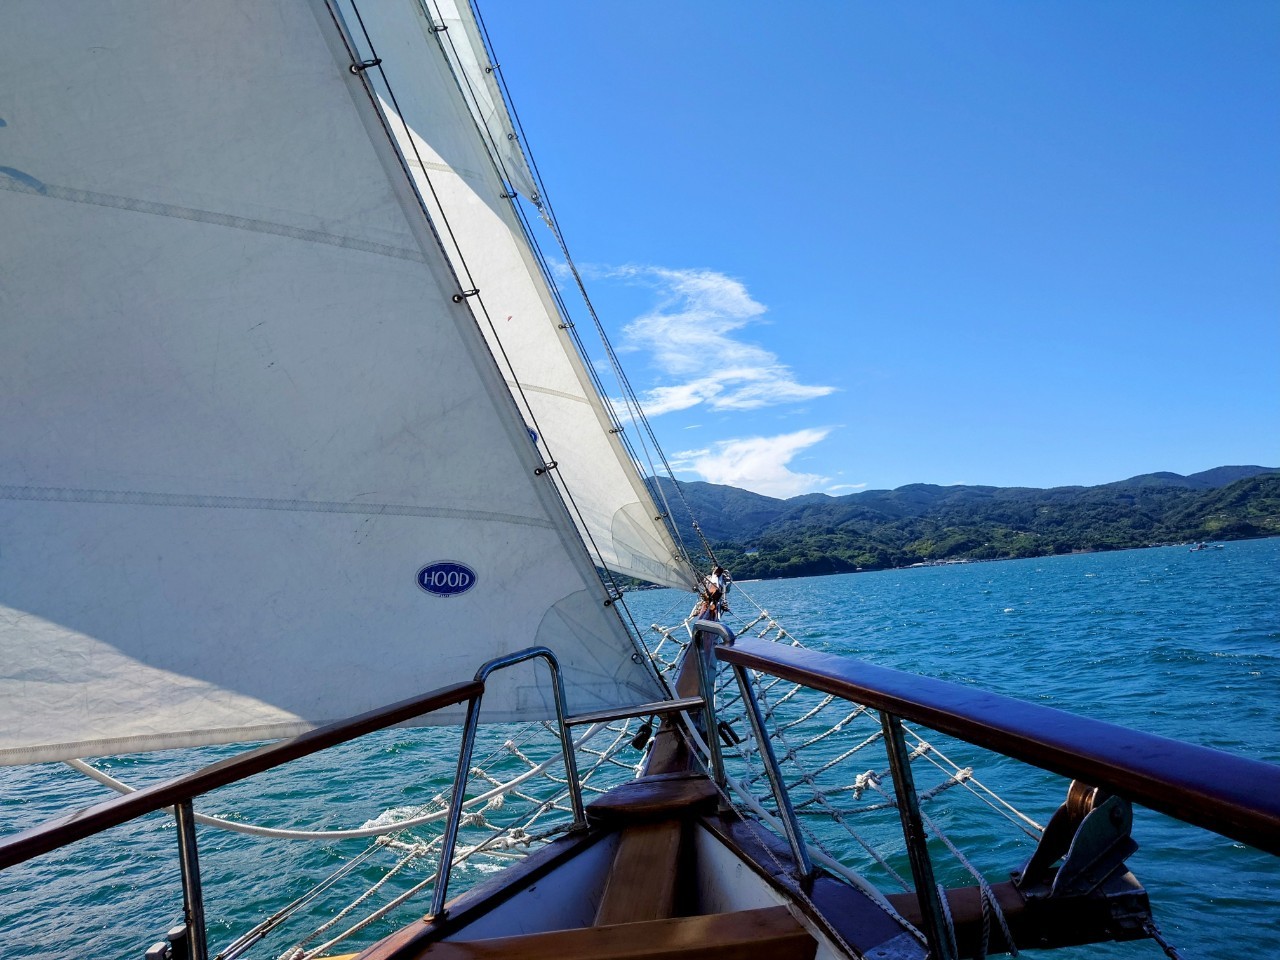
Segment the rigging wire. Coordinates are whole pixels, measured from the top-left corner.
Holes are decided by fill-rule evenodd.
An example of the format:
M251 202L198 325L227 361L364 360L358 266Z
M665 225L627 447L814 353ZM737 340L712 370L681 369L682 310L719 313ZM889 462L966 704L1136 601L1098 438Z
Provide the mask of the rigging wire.
M517 745L527 742L541 730L555 736L555 731L545 723L527 725L478 764L478 773L491 783L498 783L482 769L499 761L504 752L519 759L534 772L540 771L555 786L555 794L548 801L515 788L529 778L525 773L508 780L503 794L495 797L496 791L488 791L466 802L467 808L480 811L467 814L463 824L494 830L490 835L478 843L461 851L455 861L459 863L479 854L501 858L515 855L518 850L564 830L563 825L553 826L534 836L528 830L546 814L568 812L562 801L565 794L566 781L546 770L557 762L558 755L540 764ZM364 929L371 923L389 913L432 882L428 879L412 885L412 889L375 908L361 920L352 921L344 930L320 946L302 949L335 926L384 887L389 877L384 875L350 904L282 956L293 958L318 956ZM616 767L631 777L637 772L637 765L616 759L628 742L628 724L601 724L594 727L577 741L577 748L586 749L596 760L581 772L588 778L609 767ZM779 719L774 736L786 748L783 758L796 766L800 765L799 752L820 742L824 737L811 737L793 748L786 742L786 730L798 730L807 722L828 722L816 717L819 710L834 706L843 712L833 727L840 728L862 714L860 710L849 711L849 705L836 702L839 698L823 697L819 706L806 705L800 700L793 701L796 719ZM851 838L855 839L871 857L892 873L892 869L869 842L853 829L847 818L866 810L842 810L831 805L825 796L831 789L819 787L815 777L833 765L827 763L801 777L818 796L829 818L842 825ZM777 826L776 819L753 795L751 784L759 781L762 773L756 772L745 779L729 778L734 804L741 812L759 817L763 823ZM435 841L404 843L383 837L368 849L373 850L386 846L398 849L404 854L390 870L390 874L400 874L415 860L435 849ZM484 811L501 808L501 796L519 799L533 808L532 819L520 819L505 826L494 826L484 816ZM821 839L806 830L815 860L859 887L867 882L830 855ZM753 675L752 682L771 714L793 697L797 687L770 702L759 675ZM270 929L263 925L281 921L274 916L236 941L250 946L245 940L261 928L261 934L251 941L256 944ZM999 923L999 904L991 902L992 896L983 894L984 920L994 914ZM600 750L589 749L588 744L604 728L613 734ZM885 795L879 783L882 777L871 773L865 779L865 786ZM670 629L656 628L662 637L657 648L673 637ZM694 730L693 743L705 753L706 745ZM922 748L913 752L913 756L925 756L932 752L921 740ZM938 787L920 794L922 802L940 792ZM742 753L746 746L739 748L739 754L745 762L759 752ZM744 633L764 618L758 617L738 632ZM880 809L892 809L896 804L887 799ZM872 886L867 893L875 899L881 896ZM392 827L402 830L409 822L401 821ZM723 677L718 686L724 689L729 680ZM937 825L930 820L929 826L940 834ZM971 865L964 863L970 872L978 876ZM225 960L237 954L227 952ZM771 688L777 684L771 681L767 686ZM767 630L780 629L766 625ZM979 886L986 883L979 877ZM871 744L870 738L861 745Z
M560 290L512 184L513 178L505 163L494 132L478 117L479 109L471 109L473 123L484 144L494 171L504 187L503 195L514 210L526 243L533 253L546 288L551 294L564 321L561 325L568 335L601 402L600 406L612 427L608 432L616 437L632 464L641 463L631 443L578 334ZM406 135L451 243L468 287L474 297L519 398L522 416L526 414L534 429L536 439L546 451L547 462L554 466L556 459L508 353L482 294L476 289L477 285L436 189L419 152L417 144L400 109L398 101L375 49L357 3L350 0L371 56L369 63L376 68ZM557 471L553 484L576 520L576 525L608 593L605 605L614 607L617 617L627 626L637 662L646 662L640 628L625 600L625 595L616 573L606 560L568 484ZM419 8L430 26L445 63L468 104L479 104L480 99L465 69L453 67L455 59L461 66L461 56L436 3L434 18L427 6L427 0L419 0ZM663 500L663 512L653 520L663 521L677 554L672 559L694 566L677 524L672 521L672 511L661 482L644 483L651 496L656 492ZM638 402L618 363L575 267L579 287L621 383L625 384L630 398L628 405L635 404L631 417L644 419ZM558 227L553 222L549 205L544 209L545 188L535 169L530 171L539 192L531 200L541 211L556 236L567 259L572 262ZM491 64L488 68L501 84L500 97L505 94L503 105L517 127L519 122L511 107L510 95L487 43L484 51ZM705 550L715 563L714 555L690 510L691 524L702 539ZM671 476L671 471L646 421L644 426ZM642 434L640 439L654 475L658 474ZM524 151L522 126L515 145ZM528 162L533 165L532 154L525 152ZM484 28L478 19L478 11L473 11L482 32ZM423 210L430 219L430 213L423 204Z
M461 280L457 272L459 267L466 282L461 285L467 292L460 295L469 300L474 299L495 340L503 362L498 368L510 370L519 401L516 405L518 411L522 403L540 442L547 455L542 474L551 476L552 483L571 517L575 517L580 541L598 572L603 571L603 584L609 596L604 605L613 607L633 647L633 658L638 663L645 663L639 630L624 603L620 603L623 592L614 572L605 561L576 500L558 472L552 469L556 463L544 431L539 423L500 337L482 295L476 287L474 277L425 163L374 45L356 0L349 0L370 54L365 63L380 76L390 102L411 149L454 252L454 259L449 258L448 249L441 243L445 258L456 279ZM417 185L417 179L410 170L405 171L418 197L422 212L431 224L435 221ZM407 159L400 149L395 136L387 129L394 146L405 163ZM375 107L383 118L384 128L388 122L375 97ZM494 361L498 360L486 338L482 338ZM473 319L480 325L474 305L471 309ZM442 240L441 233L433 226L438 241ZM625 629L627 619L631 620L631 630Z
M689 518L709 558L715 562L709 543L698 526L692 509L674 477L674 473L639 402L638 397L618 359L564 238L531 148L505 78L496 65L493 70L518 136L518 142L527 160L537 185L544 215L570 270L599 337L614 374L622 388L630 420L642 426L640 439L649 460L650 469L655 478L654 486L663 502L664 511L674 535L679 538L680 534L656 468L644 439L647 435ZM479 10L471 3L471 9L491 61L495 61L491 38Z
M495 133L473 115L473 120L488 146L491 160L510 193L507 197L519 220L525 238L534 254L547 289L552 294L564 322L562 326L573 342L612 426L611 432L618 436L634 464L641 462L625 433L623 420L619 416L572 320L570 311L543 250L522 206L518 203L513 178L505 163ZM537 192L529 199L538 209L556 237L570 267L577 273L556 220L531 151L524 140L524 130L514 109L514 103L493 52L488 35L477 9L472 8L472 13L482 32L482 40L490 64L486 69L497 78L504 106L519 132L514 143L528 162ZM578 286L617 373L633 400L635 395L623 373L579 275ZM670 522L671 511L660 485L657 493L664 501L666 526L685 561L692 563L677 525ZM446 57L455 78L478 107L479 98L465 70L453 70L453 61ZM461 60L455 43L446 28L436 32L437 43L454 51L454 60ZM435 3L435 16L443 27L444 19ZM636 399L634 412L629 410L629 415L643 414ZM645 447L651 473L658 473ZM426 13L425 0L418 0Z
M489 35L478 10L473 5L471 12L481 32L486 55L490 62L486 69L496 78L503 104L517 131L515 144L527 161L536 189L535 195L529 198L552 231L572 272L624 393L629 419L642 422L666 468L667 475L675 478L645 418L637 397L618 361L567 247L514 105L514 101L493 51ZM626 435L623 419L619 416L571 318L571 314L541 246L522 206L518 203L514 187L509 186L508 198L519 219L524 236L535 256L545 283L552 294L564 321L563 327L573 342L586 370L619 439L634 463L642 463ZM663 501L663 513L654 520L663 520L683 559L692 565L692 561L678 526L672 520L671 508L661 484L655 480L649 490ZM507 169L493 132L477 121L490 148L491 158L504 182L511 186L514 180ZM642 435L641 439L650 473L656 477L659 473ZM463 70L461 83L478 105L479 99ZM441 40L437 31L437 41L443 46L446 41L457 59L457 48L451 37ZM436 16L444 23L436 4Z
M567 303L524 209L517 201L518 192L514 186L515 179L507 166L496 134L478 118L479 97L466 71L453 69L453 60L461 61L457 46L447 31L438 3L434 1L435 19L439 20L441 28L436 33L437 41L443 48L446 43L454 53L453 59L445 58L460 88L466 91L477 108L473 113L473 122L487 145L491 161L510 193L504 195L519 219L524 237L534 254L547 289L555 301L563 322L562 327L573 341L586 372L601 401L614 432L621 433L623 424L594 365L589 362L589 355L572 319ZM491 62L486 71L496 75L507 96L501 103L511 117L514 113L508 92L491 48L486 45L485 54ZM529 174L535 181L535 192L529 199L544 217L548 216L542 197L545 186L531 169ZM516 148L532 163L532 155L519 140L523 135L516 136ZM624 435L621 439L634 463L641 462ZM423 12L431 20L431 15L425 5L428 0L418 0ZM677 539L680 531L671 529ZM472 10L478 21L478 10ZM687 560L687 551L682 551Z

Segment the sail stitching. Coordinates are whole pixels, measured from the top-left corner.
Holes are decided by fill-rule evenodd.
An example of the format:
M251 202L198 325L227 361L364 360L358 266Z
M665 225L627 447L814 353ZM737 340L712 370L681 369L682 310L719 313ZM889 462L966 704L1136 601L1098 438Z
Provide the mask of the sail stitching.
M526 391L554 397L582 404L589 404L589 401L582 397L551 388L519 383L518 381L503 378L509 386L518 387Z
M484 184L485 180L481 173L450 166L444 163L411 157L407 159L408 165L421 170L425 173L434 172L453 175L466 182Z
M358 503L335 501L160 493L140 491L120 491L0 485L0 500L44 501L225 509L290 511L301 512L349 514L375 516L408 516L485 521L518 524L551 529L554 525L550 520L494 512L444 507L429 507L388 503Z
M425 262L421 251L274 222L165 203L46 184L40 190L15 180L0 177L0 187L14 192L148 214L211 224L355 250L382 256L417 262Z

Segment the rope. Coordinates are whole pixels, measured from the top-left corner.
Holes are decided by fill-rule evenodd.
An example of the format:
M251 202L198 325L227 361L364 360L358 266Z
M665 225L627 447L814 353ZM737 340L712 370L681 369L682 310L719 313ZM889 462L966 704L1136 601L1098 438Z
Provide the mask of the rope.
M803 688L772 678L766 682L754 672L748 673L762 707L777 721L773 739L778 741L784 763L790 764L792 786L810 791L796 806L817 805L829 822L837 823L876 863L906 889L910 886L849 820L852 815L896 806L880 786L888 771L865 770L839 786L822 785L817 777L830 775L858 751L880 740L879 731L810 770L802 763L800 754L825 742L831 734L870 719L867 709L822 695L813 703L804 701ZM494 750L472 773L494 787L465 802L464 829L491 831L482 841L460 850L455 865L478 856L507 860L567 828L563 821L534 830L547 817L567 812L567 781L553 772L560 758L558 750L540 762L529 748L542 733L558 737L548 724L528 724ZM404 873L412 863L438 849L439 841L407 842L386 837L360 855L365 859L383 845L400 853L399 859L380 879L285 955L293 960L320 956L385 916L430 885L435 875L416 883L316 947L309 946L373 899L393 875ZM592 725L575 744L593 760L581 768L584 792L603 792L597 781L607 770L634 777L640 764L622 759L635 720L619 723ZM763 777L758 746L750 736L727 756L745 764L745 776L728 775L726 800L739 810L751 830L782 829L779 821L752 792ZM923 936L902 919L867 880L839 862L809 828L804 829L815 862L859 888L923 944ZM923 802L958 784L970 787L972 769L958 767L911 730L916 742L912 757L924 757L948 777L919 794ZM982 952L986 952L992 914L997 919L1012 950L1016 951L997 901L983 878L925 814L928 823L979 882L984 922ZM679 657L665 658L662 652L683 647L675 629L654 624L650 657L660 675L669 674ZM866 790L875 790L886 802L846 811L837 807L831 798L850 794L858 800ZM221 960L228 960L282 921L283 917L273 916L231 946ZM800 646L762 610L747 626ZM506 757L526 768L504 782L484 770ZM441 820L444 810L434 810L426 816L378 828L403 834L411 824ZM731 678L723 669L715 684L722 704L730 700ZM505 825L495 824L490 817L514 805L524 809ZM549 796L537 796L524 789L534 778L555 788ZM702 736L681 718L695 748L709 753ZM812 725L826 725L822 732L800 737L793 746L788 733L800 733ZM348 865L324 882L326 889L351 870ZM721 711L726 719L742 724L746 717ZM431 803L442 806L445 797L437 795ZM826 721L823 716L839 708L838 715ZM331 840L339 833L333 830L323 835ZM777 859L762 839L767 855ZM610 733L597 745L604 729ZM292 905L282 913L298 910Z
M506 782L507 792L488 791L464 804L472 808L481 797L487 798L484 808L462 817L462 828L487 829L493 831L480 842L461 850L453 859L452 867L481 855L508 859L533 845L550 839L568 829L569 823L555 824L537 833L529 832L534 823L551 811L570 813L567 804L557 802L567 797L564 779L551 775L547 769L561 758L558 749L550 761L536 762L511 738L491 754L490 761L504 754L520 759L530 769ZM405 844L390 839L387 844L403 851L404 855L386 874L335 915L282 955L282 960L302 960L322 955L396 909L431 885L435 878L434 873L370 912L318 946L307 947L325 932L331 930L377 893L392 875L400 873L413 861L438 849L441 839L437 837L426 843ZM506 797L518 797L533 807L533 812L520 824L495 825L485 816L485 812L505 809ZM557 786L556 793L549 799L540 799L510 788L516 782L526 782L534 773ZM596 723L578 742L584 744L608 726ZM557 742L558 734L543 725L529 724L525 730L552 732ZM615 736L610 748L619 750L626 736L624 732ZM598 759L583 776L590 777L605 765ZM493 777L482 770L472 770L471 774L493 781Z
M340 910L332 918L321 925L289 951L282 955L281 959L298 957L305 945L336 925L363 903L378 892L388 882L419 856L427 853L434 844L430 844L420 850L416 847L410 850L397 863L355 900ZM330 946L371 922L376 918L371 916L359 923L348 932L310 952L306 956L314 956L318 953L327 950ZM385 915L386 909L374 913Z
M972 768L962 768L969 772L963 784L970 793L993 810L1000 814L1033 839L1038 840L1045 830L1044 826L1019 811L973 776ZM933 755L941 759L955 771L963 770L942 753L936 746L932 746L928 760L941 770L947 769L934 759ZM919 742L924 742L917 733L904 723L903 729ZM972 789L971 784L977 786L982 792Z
M322 893L353 871L376 852L380 844L373 844L360 854L345 863L312 889L265 920L254 926L250 931L238 938L216 956L214 960L233 960L304 906L313 901Z
M965 856L943 832L928 814L921 810L920 814L923 820L974 878L980 888L983 900L988 903L999 925L1010 955L1016 957L1019 953L1002 910L994 893L986 880ZM985 939L981 948L985 954L987 945Z
M837 721L826 731L810 738L798 747L793 747L786 733L814 720L835 698L825 697L797 717L774 725L771 736L784 750L779 762L788 762L801 771L791 787L806 785L811 792L810 798L796 805L797 810L816 803L831 820L839 824L888 872L908 889L907 884L871 846L847 823L845 814L830 803L828 793L852 792L857 799L866 788L875 789L886 801L858 811L867 812L871 809L897 807L880 786L887 773L867 772L858 776L852 784L833 791L821 787L815 778L882 737L878 730L848 751L810 771L799 767L798 754L802 750L825 739L838 728L843 728L865 713L865 708L856 707ZM922 803L957 785L962 785L986 804L1029 833L1028 827L1043 829L979 783L979 788L1000 803L999 807L968 786L974 774L971 768L961 768L912 730L911 734L917 744L910 759L925 757L948 776L945 780L918 794ZM1017 949L1000 906L989 884L927 814L921 811L925 821L976 880L980 888L984 923L980 953L985 956L989 939L990 919L994 914L1012 954L1016 956ZM767 716L774 716L785 703L796 696L800 687L794 686L770 704L769 693L778 680L762 684L758 675L751 671L752 682ZM734 781L734 785L746 802L760 810L759 804L751 795L750 784L759 781L764 774L760 771L745 782ZM955 944L954 926L944 894L943 901L950 936ZM737 754L745 761L753 751L741 746ZM952 768L947 770L933 757L934 753ZM806 829L806 834L821 850L821 844ZM1009 816L1009 811L1021 819L1021 823ZM771 620L764 632L769 632L774 625ZM722 690L727 684L726 680L718 685ZM753 752L760 757L758 745ZM665 640L670 632L663 632Z
M494 831L481 842L463 850L455 860L456 864L479 855L506 859L565 828L553 825L538 835L530 832L540 819L565 808L565 779L550 772L557 757L538 762L524 746L537 732L537 725L529 725L521 736L509 738L474 773L496 787L466 802L470 812L463 824L471 829L489 829ZM790 686L771 697L767 691L776 689L776 682L763 683L753 673L752 678L763 705L778 719L782 733L777 736L789 764L798 768L800 752L822 743L838 728L845 729L866 715L865 709L843 707L826 732L805 738L793 747L786 732L803 730L806 724L820 723L824 713L834 708L828 702L800 705L798 689ZM871 769L857 775L852 782L838 788L824 787L815 780L879 738L873 734L839 755L836 763L829 760L801 773L796 784L806 784L812 795L801 804L819 804L828 819L840 825L890 876L897 873L848 820L850 812L838 809L831 802L828 794L852 793L857 798L867 789L876 789L885 775ZM640 764L622 761L632 722L594 726L578 743L593 760L583 768L584 789L599 793L601 788L591 781L605 770L617 770L633 777ZM385 880L363 893L352 905L301 944L299 950L287 955L294 958L318 956L385 916L430 885L433 879L426 879L387 902L318 947L299 952L372 898ZM780 828L779 821L752 794L751 784L763 776L757 771L754 776L728 778L732 794L728 799L741 812L751 829ZM814 861L862 889L884 909L891 910L880 893L863 878L837 861L807 829ZM655 668L666 674L671 669L661 652L681 645L672 628L653 625L652 655ZM402 873L413 860L437 848L435 843L407 844L388 839L384 843L402 851L404 855L391 870ZM483 769L504 756L515 759L527 768L498 789L499 780ZM486 816L517 800L533 812L503 827L496 827ZM971 769L954 767L945 781L921 793L924 801L971 777ZM517 787L539 774L557 788L549 799L536 797ZM944 768L933 758L936 752L913 731L917 744L911 755L927 757L939 770ZM999 909L987 886L982 898L986 931L990 928L990 915ZM764 613L750 623L786 636ZM753 756L754 741L748 741L735 753L743 762ZM780 712L792 703L800 707L793 716L784 718ZM701 737L690 730L696 748L708 751ZM611 731L599 748L594 745L602 729ZM723 672L717 687L726 692L728 678ZM937 825L930 821L930 826L938 833ZM984 933L984 950L989 933ZM894 806L886 801L881 808Z
M823 791L819 789L813 777L805 771L801 769L801 778L811 790L813 795L826 814L842 826L849 835L891 876L906 890L910 890L910 886L898 873L864 838L847 823L844 813L833 806ZM785 749L785 756L794 762L796 754L790 746L784 735L778 735L773 738L779 740ZM756 683L756 688L760 691L759 698L763 707L767 704L767 694L760 685ZM816 841L808 831L805 835Z
M957 956L959 952L954 922L945 888L941 883L936 883L936 889L942 910L951 951L953 956ZM985 957L985 943L982 952Z
M780 874L786 875L789 869L776 857L757 823L771 825L775 834L782 834L783 828L778 817L770 813L750 795L750 791L732 777L726 776L726 783L734 788L733 794L717 786L722 800L739 813L744 824L755 834L760 847L772 861ZM815 860L845 879L867 896L869 900L922 944L926 943L923 934L900 914L876 887L831 856L822 846L806 834L815 849L809 851L811 860ZM708 757L709 753L706 743L690 724L688 728L697 747ZM818 916L822 914L799 886L792 893L813 908ZM836 929L827 930L853 956L857 955ZM754 816L745 816L743 812L749 812Z
M277 839L334 841L348 839L376 837L396 833L445 819L449 813L447 807L426 814L382 824L375 823L359 828L342 830L310 831L268 827L242 823L204 814L195 814L196 822L215 828L248 835ZM495 785L493 789L464 802L464 807L471 807L490 802L494 798L515 791L515 787L542 773L564 759L557 755L535 764L531 761L531 769L508 781L499 781L488 776L478 769L472 771ZM70 767L122 794L134 793L137 789L82 761L73 759L64 762ZM575 749L580 748L608 725L592 724L574 744Z
M984 894L980 899L980 905L982 920L982 934L978 949L975 954L975 960L986 960L988 946L990 941L991 919L991 907L989 901Z

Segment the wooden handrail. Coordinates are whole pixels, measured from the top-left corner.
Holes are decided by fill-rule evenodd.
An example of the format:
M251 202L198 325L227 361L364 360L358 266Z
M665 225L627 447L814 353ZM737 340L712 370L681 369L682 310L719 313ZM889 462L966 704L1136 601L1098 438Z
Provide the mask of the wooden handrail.
M307 755L442 708L473 699L483 693L484 683L475 680L455 684L347 719L316 728L301 735L225 759L190 773L98 804L0 840L0 870L157 810L160 810Z
M1280 766L1149 734L954 683L786 645L739 638L733 646L715 647L717 658L874 708L1050 771L1103 788L1165 814L1275 854L1280 854Z

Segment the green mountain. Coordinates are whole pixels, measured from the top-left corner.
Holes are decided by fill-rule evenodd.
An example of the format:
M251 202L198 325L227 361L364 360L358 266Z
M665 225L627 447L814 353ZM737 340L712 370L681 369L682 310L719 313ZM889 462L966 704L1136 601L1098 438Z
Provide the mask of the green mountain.
M816 493L783 500L731 487L699 482L662 481L662 489L677 518L683 513L679 498L685 499L718 557L739 578L780 577L889 568L929 562L1000 559L1126 548L1198 540L1221 540L1280 535L1280 469L1257 466L1225 466L1191 475L1152 473L1094 487L1016 488L914 484L891 490L866 491L839 497ZM701 552L700 541L687 519L679 528L691 552Z

